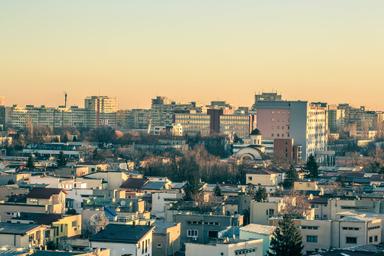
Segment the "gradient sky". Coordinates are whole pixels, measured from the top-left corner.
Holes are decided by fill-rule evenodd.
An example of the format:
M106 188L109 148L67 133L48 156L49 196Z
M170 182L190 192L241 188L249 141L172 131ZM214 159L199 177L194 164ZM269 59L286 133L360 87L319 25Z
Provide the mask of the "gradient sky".
M197 100L203 104L211 100L226 100L235 105L252 105L254 92L277 90L289 99L305 99L332 103L345 102L384 110L384 0L163 0L0 0L0 95L6 96L6 103L60 105L65 91L69 92L69 104L81 104L84 96L102 94L118 97L120 107L148 107L152 96L163 95L181 101Z

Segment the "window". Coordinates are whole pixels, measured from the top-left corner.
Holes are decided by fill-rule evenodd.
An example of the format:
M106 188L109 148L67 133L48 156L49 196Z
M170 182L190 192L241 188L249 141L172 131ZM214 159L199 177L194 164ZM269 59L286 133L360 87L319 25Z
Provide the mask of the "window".
M357 231L360 229L356 227L344 227L341 229L346 230L353 230Z
M317 226L301 226L301 229L316 230L318 230L319 227Z
M218 238L218 231L208 231L208 237L211 238Z
M378 236L376 236L378 235L374 236L374 241L377 242L378 242Z
M309 234L306 238L306 239L308 243L317 243L318 241L318 236L310 235Z
M162 248L162 244L160 243L158 243L157 246L157 248Z
M187 237L191 237L195 238L198 237L198 230L193 229L189 229L188 231L187 229Z
M372 243L373 241L373 237L371 235L369 238L369 243Z
M349 244L356 244L357 242L357 237L346 237L346 243Z
M270 217L274 216L274 212L275 214L274 209L269 209L267 210L266 211L266 215L268 215Z

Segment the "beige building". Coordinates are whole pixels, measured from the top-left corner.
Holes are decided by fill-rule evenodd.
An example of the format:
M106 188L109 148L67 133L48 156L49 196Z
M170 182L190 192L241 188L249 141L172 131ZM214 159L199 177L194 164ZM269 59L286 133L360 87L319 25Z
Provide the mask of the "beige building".
M180 234L181 230L180 223L174 224L176 223L169 223L162 221L155 221L155 228L153 233L152 254L154 256L172 256L181 249L180 238Z
M316 198L312 200L311 199L310 203L312 207L315 211L315 215L316 219L326 219L337 220L339 212L344 212L349 210L354 211L366 212L375 213L379 213L380 206L380 202L368 199L348 199L332 198L328 199L322 198Z
M246 175L246 182L247 184L258 185L269 187L271 187L278 186L279 182L279 175L276 173L271 172L267 171L264 171L260 172L247 172Z
M44 246L46 241L45 240L45 232L47 228L42 225L32 224L10 223L6 223L2 222L4 223L0 223L0 246L8 246L12 248L40 248Z
M56 213L61 214L65 213L65 206L66 194L62 189L50 188L34 188L27 194L26 199L26 204L33 205L44 205L48 213Z
M63 239L69 238L76 237L81 235L82 226L82 222L81 215L79 214L77 215L72 215L64 216L60 219L52 223L53 234L52 235L52 240L57 244Z
M382 235L382 220L376 217L369 217L364 214L355 214L348 212L338 215L340 219L334 220L295 220L296 224L299 226L303 241L304 249L303 249L305 253L314 252L320 250L327 250L333 248L346 248L364 245L377 244L381 243Z
M202 136L209 136L210 134L210 116L205 113L176 113L174 119L175 119L174 123L176 124L180 124L182 128L183 132L183 135L192 135L199 134Z
M269 219L273 217L276 217L285 209L286 205L283 199L277 199L277 200L269 202L258 202L254 200L251 201L250 208L250 222L255 224L268 225L269 225Z
M293 187L294 191L307 193L314 192L319 195L321 195L324 193L323 189L318 186L318 182L316 181L295 181Z
M252 121L251 123L252 118L250 115L246 114L247 115L237 114L229 114L227 115L221 115L220 118L220 133L225 135L230 136L234 134L241 138L248 138L253 128Z

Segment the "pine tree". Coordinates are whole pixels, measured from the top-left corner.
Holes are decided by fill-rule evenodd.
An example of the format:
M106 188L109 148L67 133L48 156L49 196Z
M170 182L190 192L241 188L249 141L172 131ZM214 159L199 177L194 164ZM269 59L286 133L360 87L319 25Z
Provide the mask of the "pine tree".
M294 166L292 164L286 175L286 177L284 181L284 187L288 189L292 188L294 182L298 180L298 175L296 170Z
M61 151L57 159L57 167L62 167L66 166L67 162L66 158L65 157L63 152Z
M258 190L255 193L254 199L258 202L261 202L266 201L267 197L268 196L265 188L260 186L259 186Z
M284 215L282 220L280 220L278 225L275 230L272 237L268 254L268 256L303 256L302 251L303 247L302 242L302 238L300 233L296 226L294 225L293 221L290 216Z
M31 154L28 158L26 165L27 168L29 169L33 169L34 167L34 159L32 155Z
M318 176L318 168L319 168L314 156L311 154L308 159L306 166L306 168L309 172L309 177L312 178L317 178Z
M214 192L215 196L219 197L222 196L222 192L220 186L217 184L214 189Z

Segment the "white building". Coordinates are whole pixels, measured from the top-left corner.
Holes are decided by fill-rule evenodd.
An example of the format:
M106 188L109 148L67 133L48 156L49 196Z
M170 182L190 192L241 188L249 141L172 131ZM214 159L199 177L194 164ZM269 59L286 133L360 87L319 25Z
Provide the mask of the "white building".
M322 103L309 103L305 101L285 101L279 100L277 101L256 101L255 103L257 122L256 121L257 127L263 135L264 140L273 140L277 138L293 138L296 144L302 146L303 160L305 161L310 154L315 155L317 151L325 151L327 148L328 137L327 114L327 105Z
M254 224L250 224L248 225L240 228L240 238L241 240L262 239L263 241L263 255L267 255L270 246L270 242L271 240L276 227L274 226L264 225Z
M208 244L186 243L186 256L196 256L209 255L232 256L263 256L263 241L260 239L255 239L251 240L224 241L223 243Z
M371 217L364 214L357 214L349 212L339 213L339 218L336 220L296 220L300 229L305 253L321 250L327 250L333 248L346 248L367 245L376 245L381 243L382 235L382 220L377 217Z
M152 193L152 207L151 214L159 218L163 217L164 219L165 215L165 211L167 206L181 199L182 199L183 195L180 193L175 192L177 191L168 191L164 192Z
M98 249L110 249L110 256L120 256L124 255L139 256L148 256L152 255L152 233L154 228L150 226L127 225L125 224L110 224L90 239L90 244L91 248Z

